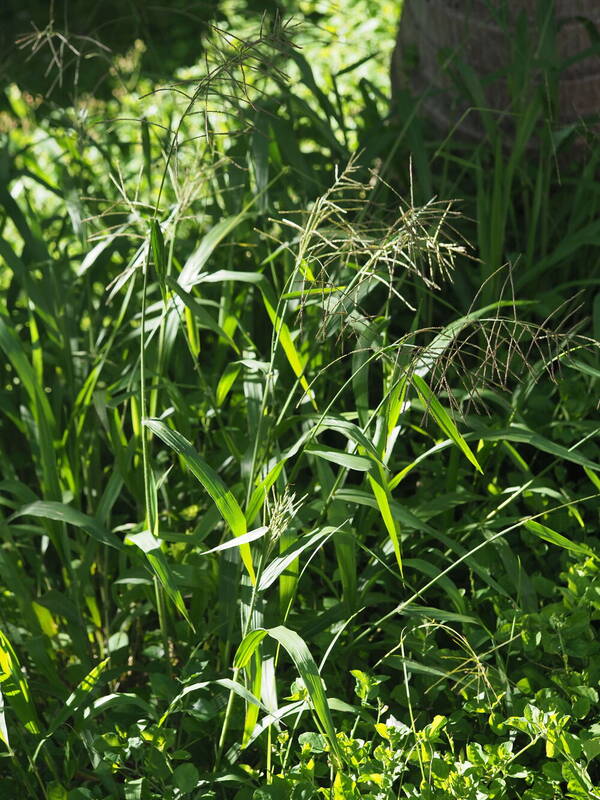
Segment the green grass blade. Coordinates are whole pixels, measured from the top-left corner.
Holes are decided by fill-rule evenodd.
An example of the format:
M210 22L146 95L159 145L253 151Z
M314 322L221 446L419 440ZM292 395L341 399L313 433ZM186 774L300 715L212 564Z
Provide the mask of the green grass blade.
M551 440L521 424L517 424L498 430L493 430L478 424L473 426L474 431L473 438L478 438L487 441L500 441L507 440L511 442L523 443L554 456L558 459L571 462L593 471L600 471L600 465L582 455L576 451L557 444Z
M161 282L164 281L167 270L167 262L164 239L160 224L155 218L151 223L151 248L155 266Z
M251 659L246 667L247 683L254 697L260 697L262 684L262 657L260 645L255 650ZM246 709L243 732L242 748L247 747L258 720L260 708L256 703L250 702L246 702Z
M184 698L193 693L207 688L213 685L218 685L236 694L249 703L253 703L266 712L267 710L257 697L256 697L242 685L236 681L227 678L209 681L196 682L185 687L170 703L167 709L163 714L158 722L158 726L161 727L175 710L177 706ZM261 640L267 634L265 630Z
M481 474L483 471L478 461L469 446L456 427L452 420L435 395L420 375L414 374L412 377L412 382L421 400L425 406L427 411L433 418L447 437L455 443L467 458L476 468Z
M583 556L594 556L593 551L586 545L574 542L563 535L544 525L534 520L524 522L524 526L531 532L540 538L550 543L562 548Z
M87 674L70 695L59 713L53 720L51 727L37 747L33 759L34 763L44 742L51 738L54 734L70 717L81 709L89 698L91 692L95 688L108 666L111 658L106 658L100 662Z
M289 327L282 318L277 313L272 291L267 291L266 281L261 287L264 304L274 329L276 338L276 341L280 342L289 363L293 371L300 383L305 393L310 399L313 406L316 411L317 407L314 396L304 375L305 365L300 357L293 341Z
M263 537L269 530L268 526L262 526L243 535L237 538L229 540L215 547L201 553L201 555L206 555L238 547L243 544L249 543Z
M255 651L259 645L268 634L267 629L257 629L247 634L240 644L235 655L233 664L235 669L243 669L248 665Z
M284 465L284 460L277 462L267 475L253 491L247 506L246 514L247 522L251 524L263 506L266 497L268 492L280 475Z
M263 591L270 587L277 579L306 549L311 548L315 545L322 546L329 537L340 529L329 526L305 535L299 538L282 553L275 557L264 569L261 576L258 587L259 591Z
M5 713L5 705L3 695L0 687L0 739L10 750L10 743Z
M228 364L220 378L217 386L216 395L216 402L218 407L222 406L241 370L242 366L241 364L233 362Z
M393 546L394 552L401 574L403 571L402 556L400 542L400 533L399 524L392 513L391 506L391 493L383 471L379 466L377 466L375 475L367 475L370 485L385 526Z
M10 642L4 633L0 629L0 684L11 708L12 708L20 721L30 733L40 734L40 726L36 710L31 699L29 686L15 652Z
M304 640L295 632L284 626L277 627L269 629L268 633L273 638L285 649L295 664L308 692L315 713L327 737L333 755L337 757L339 763L343 763L343 757L338 745L336 734L322 680L315 662Z
M305 366L295 346L289 327L277 312L277 297L273 288L263 274L254 272L245 272L226 270L220 270L208 275L198 275L196 282L208 282L212 283L233 280L257 285L260 289L264 305L273 326L275 334L275 343L281 343L286 358L302 387L316 409L314 396L304 375ZM183 287L187 288L180 275L179 282Z
M20 509L12 518L17 518L23 516L30 516L62 522L84 530L100 543L118 549L123 549L122 543L112 532L107 530L93 518L65 504L52 501L37 501Z
M189 291L193 286L197 284L203 268L215 249L226 236L230 233L246 218L247 214L242 213L224 219L213 227L203 238L198 247L187 260L178 278L178 283L185 291Z
M278 642L288 653L295 665L304 683L310 698L315 715L325 733L334 756L339 763L343 763L343 757L338 745L335 729L320 675L316 664L304 640L295 632L284 626L279 626L269 629L260 629L250 632L241 643L235 657L234 664L238 669L248 664L257 647L267 634Z
M36 421L42 471L44 478L44 494L49 499L56 500L61 497L60 482L57 464L54 440L56 421L46 394L37 379L34 369L26 356L19 339L0 315L0 347L11 362L29 397Z
M370 471L373 467L373 461L368 457L349 453L331 448L325 448L313 445L305 448L305 453L309 455L313 455L340 466L344 467L345 469L366 472Z
M128 536L128 540L140 549L145 555L150 566L164 589L182 615L188 622L193 627L181 594L177 586L176 580L161 549L161 542L147 529L139 533Z
M332 415L328 415L323 417L319 417L315 432L315 436L322 431L327 429L335 431L341 434L358 446L363 448L375 461L380 461L377 450L373 444L357 425L342 418Z
M133 693L122 692L118 693L110 693L96 699L89 705L83 709L83 715L86 720L92 718L98 714L105 713L108 709L115 708L120 710L126 707L134 706L142 710L149 719L154 719L155 715L154 709L141 697Z
M144 419L144 425L181 456L184 462L212 498L236 538L242 536L247 533L246 519L236 499L217 474L198 454L190 442L178 432L168 427L161 421L157 419ZM248 543L241 543L240 548L240 554L253 583L255 582L255 575L251 553Z
M237 354L241 354L235 342L223 328L215 322L213 318L194 297L171 278L167 277L166 284L177 296L194 317L198 327L211 331L228 343Z

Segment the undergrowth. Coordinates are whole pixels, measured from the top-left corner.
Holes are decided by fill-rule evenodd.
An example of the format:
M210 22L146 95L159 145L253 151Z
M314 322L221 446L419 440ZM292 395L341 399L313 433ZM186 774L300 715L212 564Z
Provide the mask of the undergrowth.
M0 733L3 794L52 800L176 798L432 798L599 798L598 642L599 594L597 394L600 308L594 250L599 238L595 152L557 171L557 157L570 138L526 123L539 148L503 148L500 128L476 145L426 130L417 99L404 95L391 116L367 36L348 57L329 39L337 74L324 74L320 40L343 12L314 6L320 36L307 36L306 24L264 18L260 27L233 12L213 32L202 61L167 87L155 87L139 71L140 45L119 64L119 85L109 102L83 97L70 107L40 110L26 93L8 88L0 166L1 362ZM366 1L351 4L355 12L388 6Z

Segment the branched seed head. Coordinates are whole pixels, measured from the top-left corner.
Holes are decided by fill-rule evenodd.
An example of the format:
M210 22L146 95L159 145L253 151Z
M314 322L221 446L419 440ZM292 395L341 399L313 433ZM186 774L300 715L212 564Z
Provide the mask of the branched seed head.
M296 500L296 495L286 487L282 495L278 496L275 494L270 512L269 531L269 543L271 548L289 528L291 523L301 507L305 498L303 496L300 500Z

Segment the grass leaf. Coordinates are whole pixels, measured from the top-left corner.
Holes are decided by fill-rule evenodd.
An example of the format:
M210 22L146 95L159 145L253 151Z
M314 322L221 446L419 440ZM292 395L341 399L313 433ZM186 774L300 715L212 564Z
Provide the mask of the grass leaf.
M435 395L423 379L417 374L413 374L411 380L417 391L421 400L425 406L427 411L433 418L447 437L455 443L467 458L476 468L481 474L483 471L478 461L465 440L459 432L452 420Z
M188 440L176 431L168 427L159 419L145 419L144 425L181 456L188 467L212 498L227 523L230 527L235 537L240 537L247 533L246 519L237 501L214 470L201 458ZM241 543L240 552L243 561L253 582L255 582L255 574L253 566L251 552L247 543Z
M40 734L40 726L36 710L31 699L30 688L13 647L5 634L0 629L0 684L10 707L14 710L17 717L29 732L35 734Z
M144 553L153 571L164 589L184 618L192 625L180 591L177 586L175 577L169 566L166 558L161 549L161 542L150 531L146 530L136 534L129 535L127 539Z
M529 520L524 523L527 530L544 540L559 547L563 548L582 556L594 556L593 552L587 545L574 542L563 535L546 526L534 520Z
M239 668L246 666L261 641L268 635L277 641L288 653L295 665L304 683L311 701L314 713L327 738L333 754L341 765L343 757L338 745L335 731L323 685L317 666L304 640L295 632L284 626L278 626L270 629L258 629L250 632L239 645L234 661L234 665Z
M326 448L315 445L310 445L305 448L305 453L319 457L350 470L354 470L363 472L367 472L373 468L373 461L368 457L349 453L331 448Z
M100 543L118 549L124 548L122 542L111 532L107 530L94 519L64 503L49 501L37 501L22 508L11 517L16 518L23 516L31 516L63 522L84 530Z

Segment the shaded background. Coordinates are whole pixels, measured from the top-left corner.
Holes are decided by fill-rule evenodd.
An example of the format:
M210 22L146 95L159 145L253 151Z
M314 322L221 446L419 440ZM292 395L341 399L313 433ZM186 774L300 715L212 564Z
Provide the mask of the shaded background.
M5 0L0 6L0 85L3 90L11 82L17 83L21 89L35 95L41 95L59 105L70 103L78 94L91 93L99 97L110 95L112 87L110 68L112 58L130 50L138 39L145 45L141 66L144 73L158 80L170 75L179 67L195 63L200 57L207 26L223 18L222 4L217 0L169 0L165 2L148 3L143 0L102 0L93 4L86 0L59 0L53 3L41 0L24 3L19 0ZM244 5L247 15L271 14L287 12L290 5L271 1L248 0Z

